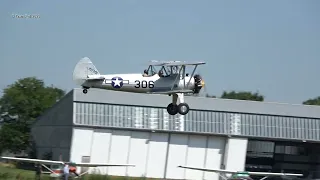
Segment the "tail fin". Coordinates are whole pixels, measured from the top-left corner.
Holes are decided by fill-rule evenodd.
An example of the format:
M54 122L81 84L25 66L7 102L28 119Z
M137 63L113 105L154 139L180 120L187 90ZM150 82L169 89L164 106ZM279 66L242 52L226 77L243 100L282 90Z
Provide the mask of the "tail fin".
M78 85L82 85L86 80L89 74L90 75L97 75L101 74L99 72L93 64L91 60L87 57L85 57L81 59L76 65L73 72L73 81Z

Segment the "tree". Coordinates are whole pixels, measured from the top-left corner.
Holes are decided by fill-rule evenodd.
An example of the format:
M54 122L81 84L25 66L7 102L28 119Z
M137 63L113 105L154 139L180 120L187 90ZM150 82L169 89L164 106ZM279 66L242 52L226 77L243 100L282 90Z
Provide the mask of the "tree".
M303 102L304 105L319 105L320 107L320 96L317 97L312 99L309 99Z
M65 91L55 87L51 86L45 86L44 82L34 77L28 77L26 78L20 79L15 82L4 89L3 94L0 100L0 113L2 121L2 126L0 130L0 138L1 150L7 150L14 153L18 153L23 151L27 149L30 144L30 129L31 125L37 117L41 115L45 110L49 108L65 95Z
M224 91L222 95L221 94L221 98L226 99L234 99L243 100L260 101L264 101L264 96L259 94L258 92L254 93L247 91L243 91L237 92L233 91L229 92Z
M208 94L206 94L206 97L211 98L216 98L216 96Z

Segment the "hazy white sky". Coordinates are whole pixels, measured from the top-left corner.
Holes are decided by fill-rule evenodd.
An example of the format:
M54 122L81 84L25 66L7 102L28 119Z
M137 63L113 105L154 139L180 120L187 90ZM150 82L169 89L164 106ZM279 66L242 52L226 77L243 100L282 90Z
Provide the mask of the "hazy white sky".
M203 60L208 64L199 68L206 81L207 90L210 94L221 95L223 90L241 90L258 91L266 96L266 101L272 101L294 103L300 103L304 100L320 95L319 72L320 62L320 1L315 0L303 1L282 0L258 1L249 0L235 1L222 1L203 0L199 1L183 0L168 1L132 0L96 1L73 0L65 1L60 0L52 1L29 0L21 1L2 0L0 7L0 58L1 62L0 71L1 78L0 87L2 88L20 78L28 76L35 76L68 91L76 87L72 81L72 73L74 66L80 58L86 56L90 58L101 73L122 73L143 72L146 62L153 59L164 60ZM13 14L37 14L41 18L23 19L13 18Z

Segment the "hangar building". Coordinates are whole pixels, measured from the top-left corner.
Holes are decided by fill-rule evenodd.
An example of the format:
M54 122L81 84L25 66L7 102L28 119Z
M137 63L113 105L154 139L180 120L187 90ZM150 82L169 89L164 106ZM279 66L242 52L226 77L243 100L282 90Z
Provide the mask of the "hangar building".
M107 167L95 169L100 173L112 175L161 178L162 179L218 179L218 174L177 168L178 165L183 165L234 170L287 172L300 173L305 170L313 178L320 178L320 144L320 107L310 106L222 99L195 97L185 97L185 101L190 105L190 112L184 116L177 115L173 116L168 115L166 108L167 104L171 101L171 97L163 95L151 95L91 89L86 94L82 94L82 89L74 89L40 117L35 123L32 129L32 133L35 139L39 158L43 158L46 153L52 153L52 160L58 160L61 154L64 161L102 163L122 163L135 164L135 167Z

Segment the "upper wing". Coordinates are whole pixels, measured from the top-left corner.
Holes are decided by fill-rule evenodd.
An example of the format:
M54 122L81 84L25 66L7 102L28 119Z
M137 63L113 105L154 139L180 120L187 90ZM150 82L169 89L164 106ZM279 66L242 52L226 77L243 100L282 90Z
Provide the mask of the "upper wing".
M128 164L104 164L100 163L102 164L98 163L72 163L76 166L85 167L91 167L106 166L134 166L136 165Z
M186 65L184 66L191 65L198 65L207 64L204 62L200 62L202 61L196 62L191 62L175 61L153 61L149 63L149 65L156 66L179 66Z
M263 172L245 172L250 175L254 175L269 176L303 176L303 174L299 174L285 173L279 173Z
M47 164L51 165L55 164L56 165L62 165L65 163L61 161L59 161L45 160L37 159L23 158L7 157L1 157L1 159L13 160L18 161L26 162L35 163Z
M227 170L217 169L213 169L203 168L199 168L187 166L179 166L177 167L183 168L195 170L206 171L210 172L225 173L229 173L234 174L238 172L236 171Z

